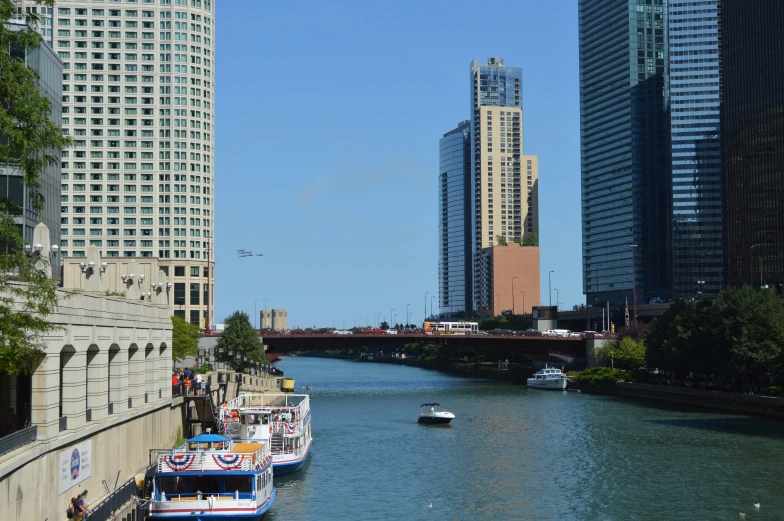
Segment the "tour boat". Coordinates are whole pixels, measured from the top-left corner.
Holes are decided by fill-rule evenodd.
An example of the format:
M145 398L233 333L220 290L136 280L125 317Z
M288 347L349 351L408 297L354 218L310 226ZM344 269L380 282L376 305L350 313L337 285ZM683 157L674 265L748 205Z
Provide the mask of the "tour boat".
M420 406L421 411L418 419L418 423L429 424L448 424L456 417L453 413L445 411L438 411L437 408L441 405L437 403L427 403Z
M185 444L170 451L158 454L156 471L153 477L153 490L149 505L149 520L177 521L194 520L259 521L273 504L276 497L276 491L272 484L272 457L269 444L262 441L250 442L240 442L208 432L187 440Z
M223 433L234 440L252 442L263 442L269 445L272 456L273 471L275 476L279 476L294 472L302 468L307 458L312 441L311 432L311 417L309 405L309 396L305 394L274 394L244 393L227 403L227 407L222 407L220 413L220 428Z
M527 379L528 388L552 390L565 390L568 382L568 378L560 369L545 367L537 372L530 378Z

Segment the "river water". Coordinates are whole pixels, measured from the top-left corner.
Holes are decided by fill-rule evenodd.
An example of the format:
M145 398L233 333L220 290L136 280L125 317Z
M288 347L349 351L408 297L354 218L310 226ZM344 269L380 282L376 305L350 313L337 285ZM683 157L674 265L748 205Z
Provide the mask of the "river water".
M308 463L300 473L275 479L278 497L267 518L276 521L321 520L474 520L739 520L739 512L745 512L747 521L784 519L784 421L719 413L705 413L572 392L537 391L499 382L462 378L417 368L317 358L288 357L278 366L296 380L297 392L310 384L313 444ZM450 426L424 426L416 423L420 403L435 401L458 416Z

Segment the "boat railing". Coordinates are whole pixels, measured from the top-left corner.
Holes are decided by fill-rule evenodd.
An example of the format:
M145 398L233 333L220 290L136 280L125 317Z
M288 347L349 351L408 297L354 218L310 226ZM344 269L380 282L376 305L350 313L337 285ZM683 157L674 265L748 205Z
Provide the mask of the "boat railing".
M255 499L255 492L240 492L236 491L229 493L194 493L170 494L162 492L158 494L157 501L199 501L208 500L211 498L222 501L233 500L242 500Z
M181 472L216 471L255 471L260 470L267 466L271 460L270 446L263 444L256 450L239 450L235 451L217 450L191 451L173 451L157 455L157 469L158 473Z

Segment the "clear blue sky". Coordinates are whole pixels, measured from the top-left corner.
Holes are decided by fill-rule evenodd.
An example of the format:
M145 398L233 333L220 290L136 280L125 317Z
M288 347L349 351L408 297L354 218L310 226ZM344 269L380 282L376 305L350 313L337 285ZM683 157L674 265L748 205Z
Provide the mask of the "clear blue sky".
M362 324L395 307L398 322L404 320L407 303L414 323L424 319L424 306L437 291L437 202L438 142L441 135L469 116L470 62L500 55L507 65L521 66L524 74L524 151L539 156L540 235L543 303L548 301L548 270L555 270L551 280L565 306L582 302L581 268L578 61L577 9L575 0L364 2L335 0L327 2L217 2L215 199L216 321L239 309L253 315L254 305L288 308L289 325L306 327ZM237 258L237 248L265 254L261 257Z

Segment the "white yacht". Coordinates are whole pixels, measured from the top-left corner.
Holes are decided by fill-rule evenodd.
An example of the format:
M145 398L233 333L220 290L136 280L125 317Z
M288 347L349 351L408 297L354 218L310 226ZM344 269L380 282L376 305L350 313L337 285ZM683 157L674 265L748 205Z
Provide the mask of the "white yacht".
M552 390L565 390L568 382L568 378L560 369L545 367L537 372L530 378L527 379L527 384L529 388Z
M455 417L454 413L436 410L441 405L437 403L428 403L420 405L421 411L418 419L418 423L429 424L449 424Z

